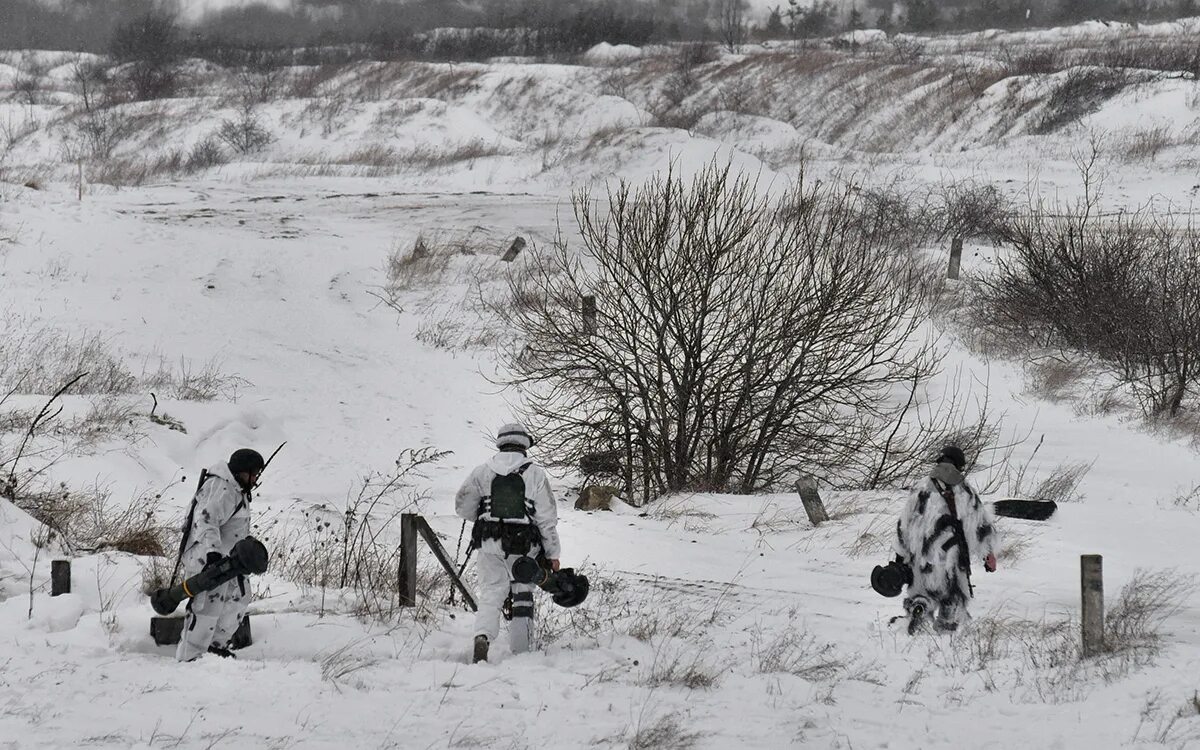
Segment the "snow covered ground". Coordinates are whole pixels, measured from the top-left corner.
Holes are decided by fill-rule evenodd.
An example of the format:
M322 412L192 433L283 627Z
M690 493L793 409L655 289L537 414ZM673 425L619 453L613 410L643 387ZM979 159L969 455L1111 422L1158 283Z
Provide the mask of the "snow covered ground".
M671 497L651 508L592 514L571 510L573 476L557 475L565 560L593 576L592 597L576 611L555 610L541 597L540 652L511 658L501 641L492 664L469 664L472 617L460 608L434 605L385 623L356 619L336 596L265 575L251 609L255 641L235 662L210 658L183 667L148 637L149 607L140 590L143 559L111 552L76 557L72 594L49 598L49 549L36 549L37 523L0 499L0 744L12 747L584 747L1043 748L1200 747L1200 600L1189 600L1163 622L1158 649L1135 648L1094 661L1077 660L1079 554L1103 553L1109 605L1140 568L1184 583L1198 574L1200 464L1188 439L1148 431L1126 411L1096 416L1031 393L1018 365L984 360L951 343L938 387L984 381L1010 435L1027 436L1010 459L1040 478L1061 464L1092 463L1079 492L1049 523L1004 521L1009 544L995 575L976 575L975 626L961 635L909 637L887 621L900 607L869 590L868 572L881 561L904 491L825 493L834 521L813 529L793 495ZM808 168L934 183L966 177L1073 199L1090 132L1162 122L1178 137L1160 161L1129 162L1115 147L1104 154L1107 206L1130 206L1154 199L1188 207L1195 192L1195 82L1169 79L1132 87L1065 132L1034 136L1004 114L1003 96L972 105L975 121L925 129L919 143L884 155L861 146L887 124L882 114L849 137L824 131L817 105L788 119L715 112L687 131L647 125L643 99L580 94L599 74L591 69L503 64L466 67L468 82L440 99L413 94L397 129L379 133L380 112L415 84L404 78L353 112L333 113L328 134L298 114L312 102L274 101L261 111L279 139L259 161L122 189L87 184L79 201L67 165L52 163L67 122L50 123L16 144L8 162L44 176L40 188L0 186L0 312L75 333L98 333L135 373L146 361L215 366L242 379L235 396L203 402L161 398L158 408L183 424L185 433L149 421L150 397L138 391L129 415L138 440L109 439L56 465L56 481L103 484L120 501L157 491L173 517L186 508L196 471L246 444L267 452L286 439L254 506L264 537L303 523L304 511L341 508L365 473L388 470L404 449L453 450L414 481L417 503L453 551L459 532L451 497L467 471L490 455L488 435L510 416L513 397L490 384L498 341L474 300L503 273L497 257L517 235L547 243L559 228L572 238L569 188L649 175L672 163L687 172L716 158L756 172L763 186L786 185L799 163L784 154L797 137L829 136L808 150ZM401 150L466 141L484 132L491 155L369 174L305 170L297 154L356 150L372 138ZM420 235L473 250L448 257L443 271L418 279L385 305L388 256ZM225 117L187 100L171 116L192 124L162 139L185 147ZM989 261L991 249L980 245L967 252L967 270ZM536 138L554 128L571 134L569 146ZM62 113L7 103L14 116ZM86 397L68 397L70 410L87 409Z

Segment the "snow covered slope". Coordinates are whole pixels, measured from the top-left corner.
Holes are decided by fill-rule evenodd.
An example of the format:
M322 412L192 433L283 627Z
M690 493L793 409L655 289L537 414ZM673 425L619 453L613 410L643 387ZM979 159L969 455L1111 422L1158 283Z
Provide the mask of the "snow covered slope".
M590 514L572 510L571 475L556 475L565 560L593 576L592 598L577 610L556 610L541 596L540 652L512 658L500 642L493 664L470 665L471 616L458 607L428 606L385 623L360 620L335 592L298 587L274 572L257 582L252 614L255 643L234 662L210 658L183 667L150 640L140 558L112 551L75 556L72 594L48 597L49 560L63 554L35 520L0 499L0 742L17 747L356 747L1041 748L1200 747L1200 607L1190 598L1163 620L1155 642L1134 622L1114 655L1078 660L1079 554L1103 553L1110 614L1140 611L1118 597L1125 585L1185 587L1198 573L1200 462L1187 438L1150 432L1122 413L1094 414L1029 393L1022 370L951 345L931 398L961 382L985 383L1010 435L1027 436L1010 458L1036 481L1062 464L1091 463L1075 499L1044 524L1006 520L998 573L976 575L975 627L954 636L904 636L897 601L879 598L867 585L870 568L883 561L904 491L826 493L833 521L813 529L794 495L671 497L650 508ZM451 496L469 469L489 456L489 433L511 416L510 396L490 384L499 336L477 301L501 276L500 254L517 235L544 244L560 229L573 240L568 188L621 177L636 180L672 164L685 173L716 159L756 172L764 189L785 186L804 149L807 169L933 184L965 177L1072 199L1079 191L1076 158L1092 130L1156 123L1171 133L1170 160L1129 162L1115 146L1103 152L1108 206L1190 202L1196 179L1186 166L1195 119L1190 80L1149 81L1113 97L1066 131L1035 135L1000 111L1044 81L998 82L953 125L920 123L929 89L908 71L913 147L885 155L862 144L887 132L890 113L872 110L834 134L842 62L766 104L805 106L794 118L716 110L700 115L691 131L645 122L653 79L643 59L631 68L627 97L599 91L605 69L510 65L385 67L376 98L338 98L372 81L369 70L347 71L321 95L265 103L258 112L279 139L260 156L189 176L155 175L136 188L86 184L80 201L59 147L74 137L59 105L5 102L14 123L37 122L8 152L9 175L40 176L42 189L0 186L0 285L6 331L23 319L77 334L94 333L133 371L160 360L241 377L236 397L203 402L159 396L159 407L187 431L151 422L144 388L126 413L140 439L107 439L58 462L53 479L73 485L100 483L120 502L158 492L172 521L185 511L196 471L246 444L267 452L286 439L253 509L265 538L341 509L366 473L388 470L405 448L454 451L412 480L417 503L452 551L460 533ZM121 159L189 146L235 113L207 93L161 106L162 128L117 145ZM390 257L420 237L452 251L428 271L389 286ZM696 98L719 96L717 73L742 66L748 79L781 82L780 61L767 52L714 65ZM990 262L991 248L972 246L963 261L968 270ZM361 149L372 144L393 153L368 159Z

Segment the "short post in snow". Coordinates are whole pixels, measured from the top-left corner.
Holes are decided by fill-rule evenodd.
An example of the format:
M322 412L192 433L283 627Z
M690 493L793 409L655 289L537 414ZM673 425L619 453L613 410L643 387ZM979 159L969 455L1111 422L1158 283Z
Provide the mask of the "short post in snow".
M800 495L802 503L809 521L815 526L830 519L818 491L816 478L810 475L802 475L796 484L797 491Z
M1086 658L1102 652L1104 648L1104 605L1102 567L1102 555L1081 555L1082 640L1082 653Z
M401 546L399 566L399 606L416 606L417 536L417 514L404 512L401 516Z
M583 328L585 335L592 336L596 334L598 330L597 325L597 310L596 297L593 295L582 296L582 308Z
M507 262L511 262L516 259L520 252L525 248L526 242L523 237L517 236L508 249L501 258L502 261Z
M53 560L51 564L51 597L71 593L71 564L69 560Z
M957 280L960 276L960 270L963 247L963 239L960 235L952 238L947 278Z

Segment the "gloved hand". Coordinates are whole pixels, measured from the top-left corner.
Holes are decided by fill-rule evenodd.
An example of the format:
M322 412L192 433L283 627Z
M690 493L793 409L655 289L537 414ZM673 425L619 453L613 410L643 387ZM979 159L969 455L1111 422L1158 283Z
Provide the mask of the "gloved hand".
M989 553L985 559L984 563L984 567L987 572L995 572L997 565L996 557L994 553Z
M206 560L202 570L206 570L214 566L222 560L223 556L219 553L215 551L207 553Z
M552 571L557 572L560 570L560 559L551 559L549 560L551 567Z

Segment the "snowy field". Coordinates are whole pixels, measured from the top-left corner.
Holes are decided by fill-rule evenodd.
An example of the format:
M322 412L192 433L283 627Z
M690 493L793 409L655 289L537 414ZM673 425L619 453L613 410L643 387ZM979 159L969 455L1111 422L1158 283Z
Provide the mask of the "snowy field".
M0 499L0 747L226 747L1047 748L1200 747L1200 599L1185 599L1157 625L1158 638L1091 661L1078 659L1079 554L1103 554L1109 607L1138 573L1185 588L1200 572L1200 464L1188 435L1147 429L1129 408L1096 414L1082 395L1051 401L1033 391L1020 364L971 354L948 327L930 408L958 382L984 385L1031 486L1063 465L1090 464L1071 500L1048 523L1004 520L999 572L975 575L974 625L955 636L908 635L888 622L900 607L869 589L869 570L883 561L905 491L824 492L833 521L813 528L794 494L677 496L611 513L574 511L578 477L557 471L564 560L592 576L592 597L576 611L556 610L540 596L539 652L512 658L502 637L491 664L470 665L471 614L448 604L444 581L421 607L385 621L357 617L338 592L296 585L271 572L256 582L252 644L236 661L208 658L183 666L148 636L150 609L140 587L146 559L115 551L75 556L72 594L49 597L49 560L62 551L35 548L40 525ZM427 69L390 71L374 99L333 105L339 91L358 91L371 71L348 71L317 97L260 103L257 115L275 137L261 154L188 175L162 173L120 188L85 179L81 192L65 150L77 135L66 96L0 104L10 134L0 194L0 315L8 331L39 329L79 338L96 335L128 370L216 371L225 379L211 401L158 396L157 415L169 414L186 432L151 421L149 389L120 396L122 426L73 449L54 464L52 482L104 488L118 505L158 493L170 524L186 509L197 471L246 444L266 453L286 440L253 505L260 536L283 540L316 518L336 517L367 474L389 471L406 449L452 451L410 479L404 498L427 516L453 553L460 533L451 498L468 471L490 455L489 434L511 416L515 396L492 385L504 336L478 301L507 271L498 257L517 235L537 244L576 237L569 191L621 178L639 181L672 165L687 175L714 160L754 172L764 190L782 189L800 169L931 186L963 179L993 182L1009 195L1071 200L1082 193L1079 165L1098 143L1106 209L1155 203L1191 210L1200 123L1196 82L1166 77L1135 83L1064 129L1035 134L1049 75L999 82L937 123L936 79L870 101L885 108L833 128L813 96L825 87L830 108L881 73L863 69L848 87L833 64L791 100L767 96L755 115L716 109L684 129L656 125L650 112L657 91L646 62L633 61L621 97L608 68L506 63L450 67L455 80L434 85ZM196 141L235 111L202 92L160 105L161 133L144 130L116 144L114 158L148 159ZM389 286L389 258L421 236L442 249L437 271ZM787 62L767 54L725 57L714 65L766 78ZM1129 159L1129 139L1150 130L1166 133L1167 144L1146 159ZM374 146L395 149L376 164L326 158ZM99 397L66 396L64 418L110 403ZM994 249L969 244L964 269L985 272ZM977 479L999 499L1014 489L1000 468ZM38 409L50 392L14 395L4 409ZM718 98L719 82L704 78L686 102ZM479 142L487 147L441 161L428 156ZM880 146L902 128L908 143Z

